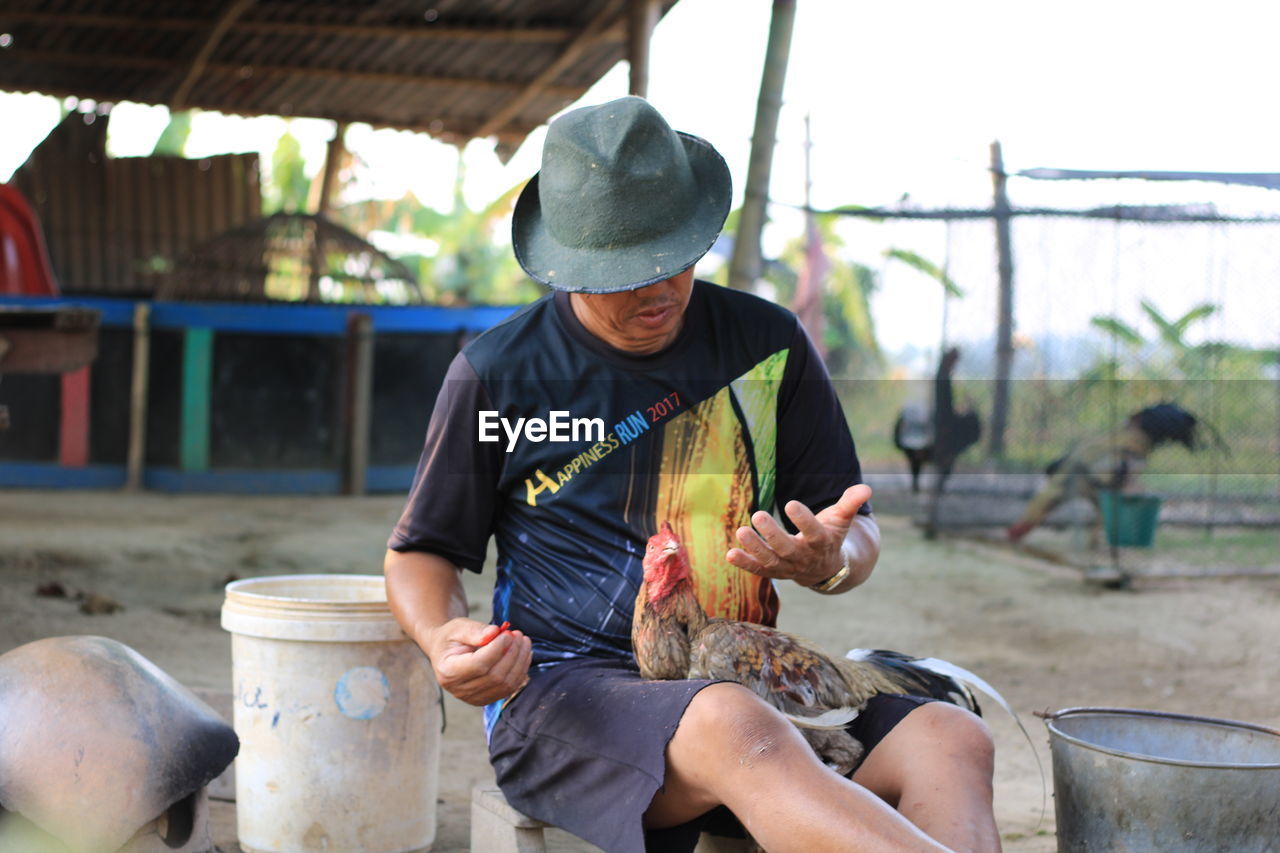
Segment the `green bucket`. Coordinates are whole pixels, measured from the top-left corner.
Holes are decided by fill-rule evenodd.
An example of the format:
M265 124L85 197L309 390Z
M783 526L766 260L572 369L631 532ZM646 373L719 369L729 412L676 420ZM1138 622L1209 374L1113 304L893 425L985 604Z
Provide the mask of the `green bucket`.
M1099 505L1109 544L1118 547L1150 547L1153 543L1162 501L1159 496L1140 494L1124 494L1109 490L1099 490Z

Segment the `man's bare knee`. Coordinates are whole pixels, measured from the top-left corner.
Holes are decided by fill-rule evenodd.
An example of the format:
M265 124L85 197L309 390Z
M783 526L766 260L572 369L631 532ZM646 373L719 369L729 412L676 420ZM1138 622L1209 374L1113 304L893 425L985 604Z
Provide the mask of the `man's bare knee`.
M808 747L785 718L744 687L730 683L718 683L703 689L691 700L667 748L664 786L655 797L646 815L649 826L667 826L689 820L733 797L734 787L743 785L743 773L751 773L783 760L794 760L798 754L806 759Z
M944 703L929 703L909 713L870 754L854 778L890 803L922 830L950 848L969 850L1000 850L991 804L994 767L994 743L986 723L969 711Z
M989 727L980 717L962 708L943 703L931 703L918 710L947 755L953 755L970 763L977 769L993 770L995 746Z
M947 778L957 784L989 787L994 773L994 743L986 723L978 716L964 709L946 703L936 702L922 705L903 718L869 754L852 779L873 791L892 805L896 805L905 788L915 782Z
M732 683L720 683L706 688L694 697L681 721L676 737L682 740L696 740L701 747L713 746L722 758L748 768L770 761L781 751L795 746L795 734L790 724L781 715L748 689ZM687 737L680 738L682 731Z

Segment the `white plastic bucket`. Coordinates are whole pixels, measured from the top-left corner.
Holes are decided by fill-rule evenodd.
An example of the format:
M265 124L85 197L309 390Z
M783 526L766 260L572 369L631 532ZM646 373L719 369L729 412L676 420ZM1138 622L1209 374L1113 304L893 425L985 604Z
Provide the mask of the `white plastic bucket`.
M388 608L382 576L341 574L270 576L237 581L227 584L221 625L232 634L234 727L241 744L236 763L237 832L245 853L399 853L429 850L435 838L441 715L440 692L427 659L399 627Z

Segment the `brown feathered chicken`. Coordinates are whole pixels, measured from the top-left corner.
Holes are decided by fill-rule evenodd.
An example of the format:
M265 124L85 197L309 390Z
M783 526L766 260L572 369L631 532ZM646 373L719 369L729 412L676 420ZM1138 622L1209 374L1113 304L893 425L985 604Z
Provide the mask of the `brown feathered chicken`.
M847 658L833 658L798 637L754 623L707 617L694 595L687 553L667 522L650 540L643 560L644 578L636 598L632 630L633 651L643 677L654 679L706 678L731 680L748 687L790 718L822 759L843 775L857 765L863 747L844 727L874 694L882 693L928 695L977 712L979 708L971 690L955 678L927 667L935 663L950 667L945 662L919 659L886 650L856 650Z

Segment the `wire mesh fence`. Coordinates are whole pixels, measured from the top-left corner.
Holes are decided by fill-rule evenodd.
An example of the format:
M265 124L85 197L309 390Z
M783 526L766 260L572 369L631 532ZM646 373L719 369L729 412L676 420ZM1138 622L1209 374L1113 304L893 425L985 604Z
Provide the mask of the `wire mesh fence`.
M1002 533L1025 514L1028 501L1053 480L1045 468L1085 444L1107 444L1124 471L1095 474L1092 485L1068 494L1029 541L1050 541L1066 551L1080 550L1080 532L1102 517L1093 492L1108 485L1161 498L1161 527L1188 525L1198 535L1228 536L1228 527L1253 542L1242 561L1280 568L1280 287L1280 220L1273 214L1228 217L1209 205L1098 210L1091 215L1019 211L1010 221L1013 268L1013 351L1003 432L993 447L999 280L996 259L996 221L989 211L911 218L858 218L846 227L846 245L878 274L874 302L878 334L896 366L890 381L843 380L841 389L867 473L882 506L899 506L938 526ZM953 346L959 351L949 388L956 411L975 411L984 428L980 439L959 452L941 498L932 504L937 464L927 465L921 497L910 496L909 452L894 440L895 421L905 411L935 409L935 374L942 353ZM1173 403L1196 418L1196 442L1162 441L1120 453L1129 416L1160 403ZM957 297L892 259L897 249L930 258L963 293Z

